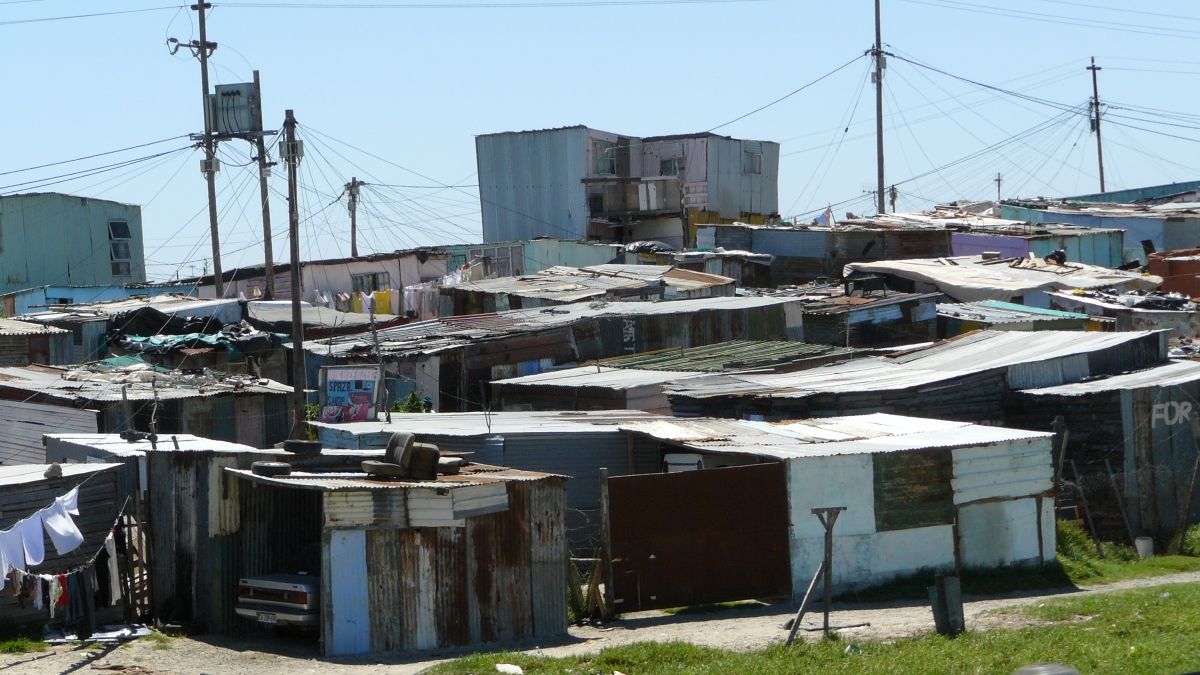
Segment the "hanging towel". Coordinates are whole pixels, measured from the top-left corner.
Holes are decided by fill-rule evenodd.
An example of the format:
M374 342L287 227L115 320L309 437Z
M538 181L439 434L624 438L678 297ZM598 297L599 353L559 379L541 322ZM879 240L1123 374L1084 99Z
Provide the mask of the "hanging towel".
M90 637L96 631L94 596L95 589L94 570L89 566L79 573L82 598L82 616L76 632L80 639L85 640Z
M35 610L41 610L43 606L42 581L40 576L32 576L33 584L33 606Z
M59 575L50 575L50 587L48 603L50 607L50 618L55 618L56 608L59 604L59 599L62 594L62 590Z
M23 539L20 527L16 527L0 532L0 558L9 566L22 571L26 569Z
M108 575L109 579L111 604L115 604L122 599L119 572L117 561L117 554L115 537L111 532L105 542L105 548L108 554Z
M42 517L44 528L54 544L59 555L64 555L74 550L84 543L84 538L68 513L64 503L64 499L60 498L51 506L40 512Z
M40 511L18 523L15 529L19 529L22 535L24 554L29 567L41 564L44 559L44 538L42 521Z
M78 498L79 489L76 487L58 499L63 503L67 513L71 515L79 515Z

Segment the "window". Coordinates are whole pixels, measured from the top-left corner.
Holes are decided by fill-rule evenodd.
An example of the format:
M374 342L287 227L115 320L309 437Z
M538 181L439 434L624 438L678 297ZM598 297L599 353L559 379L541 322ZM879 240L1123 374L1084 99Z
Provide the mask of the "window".
M49 365L50 361L50 354L49 337L29 337L28 357L31 364Z
M469 255L471 259L484 258L484 276L492 277L520 276L524 274L524 250L522 246L469 249Z
M742 173L749 175L761 175L762 171L762 146L761 142L743 142L743 162Z
M682 180L684 176L685 166L683 159L662 159L660 162L660 176L677 176Z
M131 270L131 233L128 223L124 221L110 221L108 225L110 248L111 272L114 277L132 277Z
M352 275L352 288L353 292L358 293L370 294L377 291L388 290L390 287L390 275L386 272L370 273Z
M613 142L600 140L593 140L593 153L595 160L595 172L597 175L610 176L615 176L617 172L616 161L616 152L617 144Z

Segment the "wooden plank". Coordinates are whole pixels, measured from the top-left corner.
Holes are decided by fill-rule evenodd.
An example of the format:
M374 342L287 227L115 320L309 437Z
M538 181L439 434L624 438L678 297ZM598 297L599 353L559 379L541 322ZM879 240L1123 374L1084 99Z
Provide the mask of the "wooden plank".
M394 529L378 529L366 531L368 589L368 611L370 619L370 651L395 651L403 648L401 597L401 557L398 531Z

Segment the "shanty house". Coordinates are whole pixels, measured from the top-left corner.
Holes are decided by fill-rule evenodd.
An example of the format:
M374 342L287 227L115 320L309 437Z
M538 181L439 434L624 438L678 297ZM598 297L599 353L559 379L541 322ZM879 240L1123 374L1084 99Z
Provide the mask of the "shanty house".
M27 568L29 572L37 574L67 573L81 566L98 553L131 493L122 489L118 481L119 465L108 463L69 464L61 466L61 475L47 475L48 465L39 463L16 466L0 466L0 529L10 529L18 522L53 504L54 500L79 486L79 515L72 518L84 539L84 545L61 556L48 536L43 533L45 556L41 564ZM40 626L49 622L49 611L35 609L31 601L20 606L10 582L6 582L4 592L0 594L0 614L7 623L19 626L35 622ZM125 616L123 604L96 609L97 624L122 622ZM64 615L60 612L55 623L60 625Z
M802 320L796 299L760 297L724 297L664 302L579 303L543 308L441 318L378 331L379 353L365 336L342 336L305 342L308 381L316 384L320 365L384 362L388 390L401 397L413 392L433 400L435 410L449 412L481 409L489 381L550 370L558 366L672 347L685 348L732 340L801 340Z
M57 365L71 363L71 333L63 329L36 323L7 319L0 319L0 366Z
M1096 480L1084 481L1096 519L1107 539L1129 541L1119 512L1123 503L1129 523L1137 534L1154 536L1175 531L1200 442L1193 434L1190 420L1200 409L1200 362L1189 360L1166 363L1143 370L1056 386L1026 389L1009 394L1005 407L1006 423L1028 429L1051 430L1054 417L1062 415L1068 433L1065 460L1075 460L1081 471ZM1189 522L1195 522L1200 514L1200 499L1193 499ZM1114 498L1109 488L1114 483L1122 490L1119 501ZM1068 464L1065 477L1075 480ZM1116 474L1109 482L1109 466Z
M289 476L265 477L243 468L227 468L221 479L235 483L242 516L233 530L243 553L240 575L273 573L286 555L299 553L308 543L319 544L321 555L321 644L323 655L336 656L385 651L423 650L561 636L567 632L567 569L565 477L482 465L473 463L456 475L440 475L433 481L382 481L354 472L293 471ZM223 589L232 603L234 588Z
M269 447L287 438L291 429L291 413L287 401L292 389L270 380L238 376L196 375L151 370L144 365L132 369L109 371L44 367L0 368L0 420L6 424L6 433L0 437L0 462L26 464L46 461L41 436L47 433L116 433L127 429L161 434L190 434L258 447Z
M1123 260L1146 263L1149 252L1192 248L1200 246L1200 204L1193 202L1146 205L1085 202L1074 202L1068 200L1014 200L1000 204L1000 214L1003 218L1031 222L1063 223L1092 228L1120 229L1124 231ZM1151 248L1148 252L1143 242L1148 242Z
M1115 329L1115 320L1090 317L1086 314L1034 307L990 300L980 302L955 304L947 303L937 305L938 323L938 337L943 339L982 329L993 330L1026 331L1059 330L1064 331L1111 331Z
M639 411L610 411L393 414L391 422L361 422L342 424L314 423L323 447L362 451L380 451L394 432L403 431L415 434L418 441L436 444L444 452L460 453L471 462L569 476L566 491L566 531L572 545L583 550L589 556L598 542L596 536L600 521L599 468L609 468L611 475L658 471L662 465L656 451L650 452L640 444L631 445L628 435L617 427L618 423L635 419L653 419L657 417Z
M811 509L844 507L833 529L833 585L836 593L873 585L922 570L1043 563L1056 557L1050 440L1053 434L882 414L779 423L703 419L631 421L620 426L654 446L668 462L687 470L609 478L614 597L624 611L783 595L802 596L824 555L825 531Z
M480 260L483 264L483 277L488 278L533 274L552 267L561 266L580 268L616 262L620 262L624 252L624 247L618 244L583 241L544 236L521 241L491 242L484 244L468 244L435 246L432 251L450 254L446 269L452 273L473 260Z

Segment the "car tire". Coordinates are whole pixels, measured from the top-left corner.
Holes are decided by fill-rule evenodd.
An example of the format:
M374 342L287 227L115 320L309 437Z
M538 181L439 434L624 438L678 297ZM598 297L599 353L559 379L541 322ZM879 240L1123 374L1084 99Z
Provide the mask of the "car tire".
M311 456L320 454L322 450L322 446L319 441L297 440L285 440L283 443L283 450L299 455Z
M251 469L252 473L259 476L269 477L286 476L291 474L291 465L286 463L279 462L257 461L252 464Z

